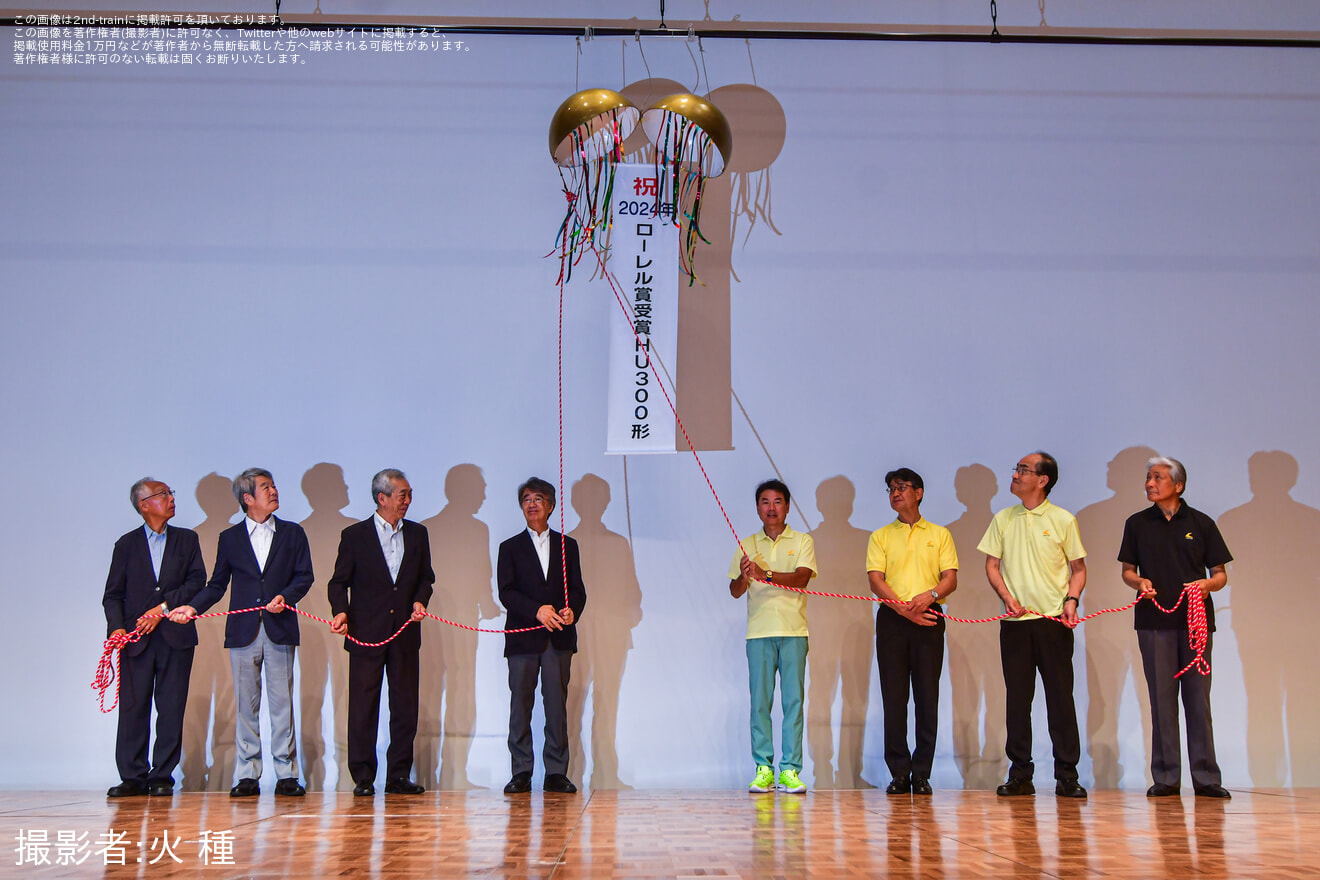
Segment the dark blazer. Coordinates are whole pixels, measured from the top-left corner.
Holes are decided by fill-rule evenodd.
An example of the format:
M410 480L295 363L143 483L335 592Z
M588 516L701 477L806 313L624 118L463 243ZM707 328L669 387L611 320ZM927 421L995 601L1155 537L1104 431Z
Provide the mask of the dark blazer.
M296 523L274 517L275 529L264 572L259 567L244 520L222 532L218 540L216 564L211 579L191 603L199 615L221 599L232 579L230 611L266 605L278 595L282 595L286 605L295 605L309 591L314 579L309 545L303 528ZM299 645L298 615L291 611L271 614L263 611L232 615L226 618L224 648L243 647L252 643L264 617L267 636L276 644Z
M169 609L190 603L206 581L198 537L192 530L166 525L166 542L159 581L155 575L145 532L141 526L122 536L115 544L103 599L108 634L118 629L133 630L139 617L158 608L163 601ZM123 652L134 657L145 649L149 639L158 635L174 648L185 648L198 645L195 623L177 624L164 619L152 633L127 646Z
M580 619L586 600L577 541L566 538L567 552L568 604L573 611L575 623L553 633L542 626L535 616L541 606L550 605L557 610L563 608L565 595L562 547L565 542L561 534L552 530L550 536L549 578L544 574L529 530L525 530L503 542L498 550L497 581L500 600L507 610L506 629L542 627L532 632L506 634L505 656L520 654L540 654L550 643L557 649L577 653L576 621Z
M350 526L342 531L334 572L328 584L328 596L332 614L347 613L348 634L363 642L380 642L390 637L410 619L415 601L427 606L432 595L435 576L432 567L428 530L419 523L402 520L404 550L397 578L392 583L373 517ZM421 626L414 625L406 628L393 643L403 648L421 649ZM387 647L363 647L345 639L345 649L352 654L382 654Z

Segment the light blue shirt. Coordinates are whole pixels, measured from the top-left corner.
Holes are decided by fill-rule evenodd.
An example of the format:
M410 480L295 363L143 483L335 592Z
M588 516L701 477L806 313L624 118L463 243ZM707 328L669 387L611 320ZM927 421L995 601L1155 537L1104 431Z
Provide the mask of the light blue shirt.
M156 533L145 522L143 528L147 539L154 575L159 581L164 551L166 544L166 535L164 531Z
M378 536L387 564L392 581L396 581L401 565L404 548L402 533L402 518L393 527L377 514L373 514Z

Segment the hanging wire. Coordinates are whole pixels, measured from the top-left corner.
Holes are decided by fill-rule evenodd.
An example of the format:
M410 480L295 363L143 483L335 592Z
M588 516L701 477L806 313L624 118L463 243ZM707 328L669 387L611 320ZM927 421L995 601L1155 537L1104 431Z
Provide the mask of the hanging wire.
M711 88L706 62L704 46L700 37L697 37L698 51L701 58L702 72L706 82L706 95L709 96Z
M582 54L581 37L575 38L576 43L575 66L575 80L574 93L578 92L580 89L579 83L580 61Z
M759 85L757 82L753 59L751 49L750 39L745 37L745 40L753 82L754 85Z
M996 0L990 0L990 11L992 22L992 28L991 37L998 39L1001 35L997 26L997 5Z
M647 80L651 79L652 77L646 57L645 58L644 48L640 38L640 29L635 34L634 38L636 42L647 73Z
M697 80L692 90L693 95L699 93L701 78L701 70L691 46L691 40L687 40L685 45L694 64L694 70L697 76Z

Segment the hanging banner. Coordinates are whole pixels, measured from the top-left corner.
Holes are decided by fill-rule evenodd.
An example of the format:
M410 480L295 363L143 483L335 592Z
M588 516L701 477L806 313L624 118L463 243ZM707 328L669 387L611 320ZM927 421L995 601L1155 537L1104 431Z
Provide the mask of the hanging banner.
M610 294L611 329L608 385L606 453L614 454L671 453L675 451L675 419L658 382L662 382L671 402L677 405L671 378L676 367L679 265L679 231L669 216L655 217L658 182L653 164L622 164L617 167L613 200L613 220L607 266L631 315L632 326ZM648 353L655 370L647 365Z

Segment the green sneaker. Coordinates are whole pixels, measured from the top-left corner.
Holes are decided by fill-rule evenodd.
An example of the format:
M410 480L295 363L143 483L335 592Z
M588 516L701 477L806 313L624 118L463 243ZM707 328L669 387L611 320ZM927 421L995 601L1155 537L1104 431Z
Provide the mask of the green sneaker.
M778 780L778 787L780 791L791 794L801 794L807 792L807 787L800 779L796 770L790 768L781 770Z
M756 793L765 793L775 790L775 780L773 768L765 765L759 765L754 779L748 787L749 792Z

